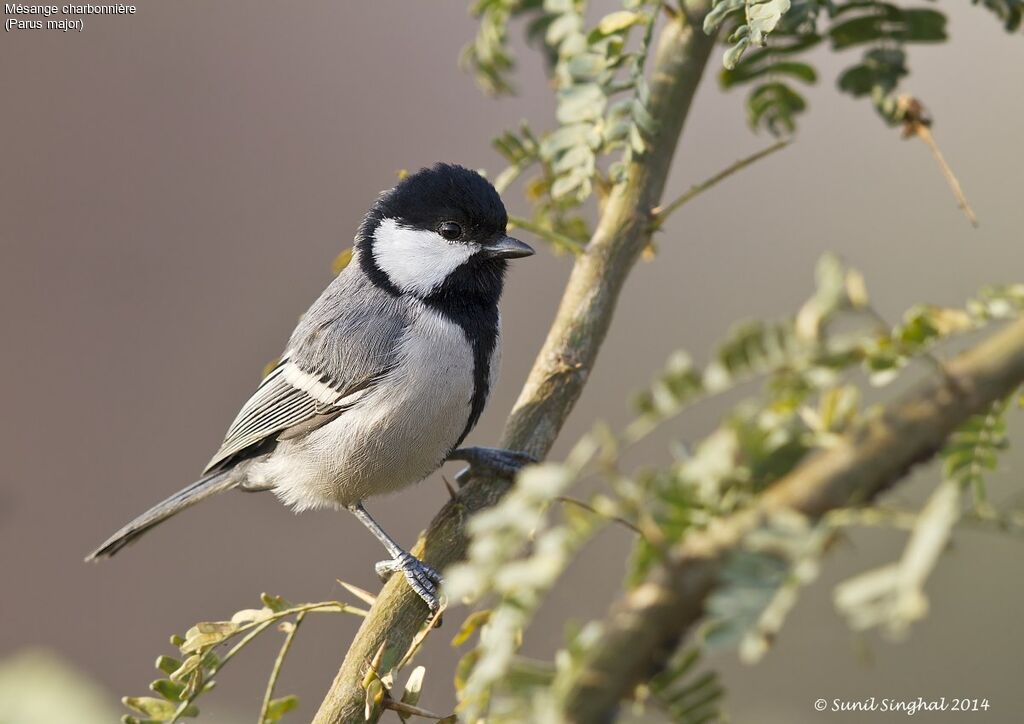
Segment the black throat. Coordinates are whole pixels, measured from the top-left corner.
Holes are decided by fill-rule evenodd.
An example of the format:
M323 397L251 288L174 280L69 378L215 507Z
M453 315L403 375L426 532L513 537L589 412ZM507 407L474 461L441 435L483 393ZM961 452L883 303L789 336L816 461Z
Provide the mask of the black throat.
M490 367L491 356L496 346L500 329L498 305L503 288L503 283L507 260L477 254L456 269L442 284L420 300L462 329L472 348L474 365L474 381L469 418L458 440L453 447L458 447L476 424L486 404L494 374ZM361 270L374 285L395 297L405 295L379 266L374 258L373 247L376 241L374 233L384 214L376 207L366 216L356 239L357 257Z
M498 340L500 322L498 304L502 291L504 274L507 263L504 259L488 259L478 255L470 259L449 276L444 283L423 300L425 304L461 327L472 347L474 363L474 384L469 420L454 447L458 447L477 423L486 403L493 380L491 366L491 358Z

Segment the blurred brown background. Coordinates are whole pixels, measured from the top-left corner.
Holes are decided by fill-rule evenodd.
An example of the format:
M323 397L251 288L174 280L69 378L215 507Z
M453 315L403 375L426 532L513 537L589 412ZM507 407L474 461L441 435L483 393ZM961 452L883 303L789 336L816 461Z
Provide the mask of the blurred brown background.
M458 51L475 33L463 2L425 2L142 1L136 16L87 18L84 33L5 33L0 40L0 320L3 332L0 499L0 660L36 646L54 652L102 686L114 712L117 696L144 693L169 634L255 604L261 590L304 601L344 596L336 577L374 589L379 545L347 515L324 512L294 516L268 495L226 495L182 515L108 563L85 566L82 556L126 520L194 478L301 313L328 280L330 261L349 242L364 209L397 172L444 159L498 171L490 138L523 118L549 128L554 107L536 56L520 48L519 98L485 99L455 64ZM627 289L597 368L555 454L560 454L597 418L623 423L630 393L643 386L671 350L684 346L702 359L734 320L790 313L810 289L814 262L824 250L836 250L864 271L879 307L893 318L915 301L958 304L983 283L1021 280L1024 172L1020 162L1024 44L979 7L944 2L953 40L945 47L912 49L909 89L925 101L936 118L935 134L981 217L977 231L960 214L923 143L901 141L868 107L834 91L833 78L855 55L818 57L822 74L796 144L689 205L661 235L658 263L639 265ZM734 720L742 722L853 721L811 709L816 697L989 697L992 707L979 721L1017 722L1024 707L1023 543L1001 535L961 533L929 585L934 610L903 645L852 636L831 608L831 585L899 554L902 536L877 533L855 537L832 555L822 580L805 594L768 659L754 669L720 655ZM493 444L553 313L569 263L544 251L513 269L505 299L506 359L499 388L472 442ZM710 76L698 96L670 183L671 196L767 143L746 130L741 94L723 94ZM601 614L621 581L627 537L610 529L575 566L530 634L530 650L549 654L568 615L581 621ZM307 621L279 689L303 697L297 721L310 718L355 630L355 619L323 617ZM227 669L203 709L209 722L252 719L278 642L270 639ZM416 488L368 506L400 540L411 542L446 497L438 475ZM454 621L428 643L425 706L449 706ZM671 429L689 440L713 423L718 407L706 404ZM997 499L1020 489L1021 454L1009 456L994 488ZM937 478L933 467L895 495L913 503Z

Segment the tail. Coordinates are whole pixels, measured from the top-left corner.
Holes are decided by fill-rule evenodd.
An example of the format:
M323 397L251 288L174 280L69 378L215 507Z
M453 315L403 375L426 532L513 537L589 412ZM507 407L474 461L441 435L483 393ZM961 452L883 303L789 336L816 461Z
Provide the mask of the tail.
M206 476L178 492L150 509L130 522L114 534L97 549L86 557L87 562L111 556L143 534L160 523L181 511L207 498L235 487L240 482L236 470L230 468Z

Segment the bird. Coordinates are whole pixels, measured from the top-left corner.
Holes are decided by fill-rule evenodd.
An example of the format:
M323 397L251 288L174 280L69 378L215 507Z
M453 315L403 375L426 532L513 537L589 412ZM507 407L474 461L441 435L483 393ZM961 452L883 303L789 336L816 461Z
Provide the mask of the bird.
M479 419L498 375L501 350L500 300L508 261L533 255L533 248L507 234L508 217L499 193L480 173L455 164L439 163L410 174L376 198L358 228L350 261L300 319L277 362L238 413L200 478L122 527L85 559L107 558L173 515L214 495L234 489L250 492L269 490L296 512L322 508L347 509L383 544L390 558L375 565L381 579L400 572L432 612L440 609L441 574L402 548L367 512L363 500L421 482L449 459L470 463L468 470L510 477L533 460L526 452L484 447L460 447Z

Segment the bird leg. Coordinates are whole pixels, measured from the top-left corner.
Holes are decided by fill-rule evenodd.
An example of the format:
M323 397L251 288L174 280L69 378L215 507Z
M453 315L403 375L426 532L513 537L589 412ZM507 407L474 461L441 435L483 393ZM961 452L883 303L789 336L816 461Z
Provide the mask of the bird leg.
M524 452L499 448L479 447L458 448L448 455L448 460L460 460L469 463L469 467L458 472L455 477L456 481L461 485L465 484L471 475L489 475L501 478L513 479L522 467L538 462L536 458Z
M359 502L346 508L384 545L391 559L376 563L375 569L379 577L386 581L393 573L402 572L412 588L434 613L440 608L440 601L438 597L438 589L442 582L442 578L438 572L413 556L397 544L379 525Z

